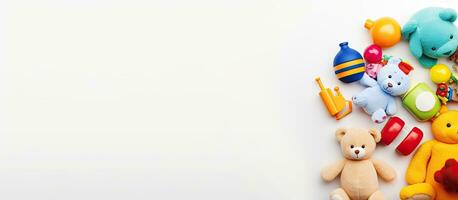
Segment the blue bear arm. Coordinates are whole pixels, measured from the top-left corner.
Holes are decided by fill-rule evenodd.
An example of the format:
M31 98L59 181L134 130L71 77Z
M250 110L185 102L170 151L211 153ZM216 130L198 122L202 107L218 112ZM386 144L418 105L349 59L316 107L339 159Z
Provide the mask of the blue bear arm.
M395 98L391 97L388 102L387 108L386 109L386 113L391 116L392 115L396 114L397 110L396 105Z
M364 74L360 81L359 80L360 84L361 84L368 87L372 87L378 84L377 83L377 82L368 75L365 72Z

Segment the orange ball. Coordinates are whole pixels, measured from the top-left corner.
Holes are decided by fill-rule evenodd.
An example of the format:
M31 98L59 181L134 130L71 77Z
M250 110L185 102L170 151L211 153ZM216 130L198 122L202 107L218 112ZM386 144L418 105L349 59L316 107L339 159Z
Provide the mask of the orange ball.
M373 43L383 48L387 48L393 46L401 40L401 28L397 21L392 18L388 17L384 17L380 18L375 21L369 20L371 19L366 20L365 25L364 25L369 31L372 37L373 41Z

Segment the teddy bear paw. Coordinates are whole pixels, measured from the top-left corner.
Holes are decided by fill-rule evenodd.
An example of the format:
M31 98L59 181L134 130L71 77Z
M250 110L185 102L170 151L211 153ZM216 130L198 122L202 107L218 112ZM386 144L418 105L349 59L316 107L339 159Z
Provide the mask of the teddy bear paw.
M367 99L363 97L359 96L353 96L352 98L352 102L356 105L361 106L359 107L364 107L367 103Z
M419 194L415 195L405 200L430 200L432 199L431 196L424 194Z
M330 200L345 200L343 197L337 194L335 194L331 196Z

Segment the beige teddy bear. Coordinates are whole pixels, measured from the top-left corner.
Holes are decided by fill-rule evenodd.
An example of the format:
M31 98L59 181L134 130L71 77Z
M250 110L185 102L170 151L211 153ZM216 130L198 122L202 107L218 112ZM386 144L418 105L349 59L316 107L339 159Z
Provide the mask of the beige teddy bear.
M341 128L336 131L336 138L340 143L343 154L345 158L322 170L321 175L325 181L333 181L340 173L341 187L333 191L330 195L330 200L381 200L385 199L383 195L378 189L378 175L383 179L387 181L393 180L396 176L394 169L385 163L381 161L370 159L376 147L376 143L380 141L381 137L380 133L377 131L358 128Z

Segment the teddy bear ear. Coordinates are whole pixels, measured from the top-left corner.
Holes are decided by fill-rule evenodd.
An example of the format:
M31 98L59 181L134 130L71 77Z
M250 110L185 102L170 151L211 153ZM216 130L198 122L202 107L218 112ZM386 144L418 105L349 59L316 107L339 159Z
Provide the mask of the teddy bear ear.
M376 143L380 142L381 138L381 133L378 131L374 129L369 129L369 133L371 134L374 139Z
M408 39L412 36L411 35L417 31L417 27L418 25L416 21L413 20L409 22L403 26L401 33L403 38L407 40Z
M448 8L446 9L445 9L441 11L440 10L439 16L442 20L446 21L453 22L457 19L457 14L455 10Z
M336 137L339 143L340 141L341 143L341 141L343 137L346 133L347 132L347 128L342 128L344 127L337 129L335 133Z

